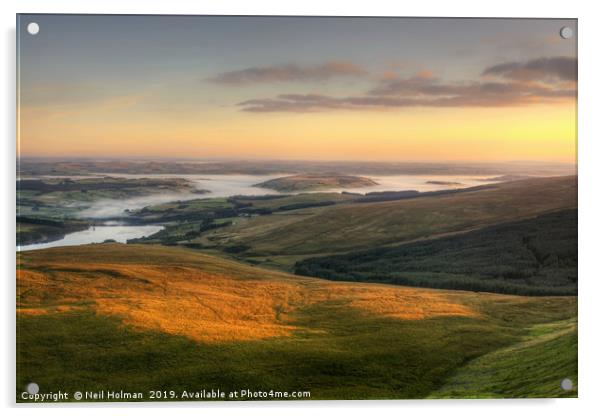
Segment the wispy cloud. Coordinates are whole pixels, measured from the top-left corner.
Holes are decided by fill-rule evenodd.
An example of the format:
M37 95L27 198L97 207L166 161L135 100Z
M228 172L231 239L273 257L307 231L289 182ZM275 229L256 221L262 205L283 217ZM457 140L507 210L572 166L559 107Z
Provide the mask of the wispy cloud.
M215 76L208 79L211 82L229 85L240 85L258 83L283 82L306 81L321 81L330 79L336 77L361 77L369 74L365 69L351 62L345 61L331 61L323 64L311 66L302 66L295 64L288 64L260 67L252 67L240 70L220 73Z
M551 78L566 81L575 81L577 74L577 59L569 57L544 57L523 62L507 62L498 64L485 69L482 74L500 76L509 79L526 81L529 80L543 80Z
M237 104L243 111L260 113L265 112L311 112L344 109L348 110L379 109L410 107L497 107L555 102L573 98L576 94L574 83L569 82L575 75L568 66L577 64L575 60L553 57L536 59L531 61L502 63L485 69L482 74L485 79L469 82L443 82L428 71L422 71L414 76L402 79L388 78L382 79L375 87L361 95L339 97L317 94L281 94L273 98L263 98L247 100Z

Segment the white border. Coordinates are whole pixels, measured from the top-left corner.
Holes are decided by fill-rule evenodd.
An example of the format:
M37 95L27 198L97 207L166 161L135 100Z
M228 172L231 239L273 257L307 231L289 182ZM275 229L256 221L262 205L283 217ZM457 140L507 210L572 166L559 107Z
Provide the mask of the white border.
M34 412L36 408L15 406L14 357L14 303L15 127L15 13L62 13L183 14L239 14L391 16L498 17L550 17L579 19L579 268L580 279L579 304L579 399L550 400L408 401L361 402L220 403L113 405L67 406L47 406L41 410L46 414L68 415L81 413L106 415L130 413L163 414L170 408L179 413L195 414L220 413L231 414L244 411L251 415L325 413L340 412L350 416L362 415L373 409L380 413L400 414L473 415L500 415L532 413L544 413L548 415L589 414L602 407L597 403L601 372L599 355L602 350L599 319L602 290L600 251L602 200L601 120L600 89L600 39L601 15L596 12L596 2L507 0L500 2L457 0L440 1L398 2L379 0L362 1L348 0L306 0L300 1L264 0L212 1L156 0L136 1L115 0L81 1L71 0L24 0L11 2L6 0L0 3L1 10L3 59L1 64L3 97L0 102L4 130L2 158L3 171L2 190L2 249L2 321L3 345L1 349L0 385L1 405L8 408L8 414Z

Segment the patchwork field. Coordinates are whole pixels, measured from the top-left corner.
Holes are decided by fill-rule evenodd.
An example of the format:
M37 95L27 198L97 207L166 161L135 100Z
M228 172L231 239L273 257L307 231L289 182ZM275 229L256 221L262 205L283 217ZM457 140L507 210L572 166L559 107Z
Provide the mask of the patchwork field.
M309 390L313 399L402 398L455 395L449 384L483 366L503 369L485 392L482 384L466 387L461 396L482 397L500 395L520 397L576 395L576 390L567 393L560 388L560 379L576 376L576 349L563 338L575 333L575 327L563 323L576 319L576 297L525 297L469 292L411 288L375 284L332 282L255 267L185 249L143 245L99 244L25 252L18 255L17 317L19 350L17 390L34 379L44 392L56 389L118 389L136 385L138 390L220 388L227 391L245 389ZM524 369L498 357L536 354L530 347L529 338L545 332L542 348L557 342L562 353L543 356L538 364L550 384L547 390L527 386L511 387Z

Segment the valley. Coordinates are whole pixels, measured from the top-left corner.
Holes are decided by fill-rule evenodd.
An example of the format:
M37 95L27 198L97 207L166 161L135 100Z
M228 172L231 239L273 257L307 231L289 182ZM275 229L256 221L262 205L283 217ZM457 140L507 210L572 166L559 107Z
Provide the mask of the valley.
M312 399L491 397L574 397L578 392L559 389L558 380L568 376L577 382L576 363L576 176L510 178L483 182L476 178L410 178L426 187L417 189L371 185L358 193L355 178L348 192L338 175L330 191L322 174L270 178L284 188L263 190L251 176L116 176L29 179L21 183L17 239L33 249L17 253L17 323L21 348L29 352L18 356L20 384L35 376L45 387L59 384L65 388L118 389L128 387L196 390L208 386L224 390L273 388L310 390ZM527 357L539 356L534 376L520 384ZM90 240L76 236L91 230L106 237ZM149 229L139 237L124 237L138 229ZM223 184L243 194L223 193Z
M372 202L362 195L343 193L317 193L280 196L248 197L192 201L156 206L132 214L140 221L171 221L162 232L133 242L178 244L233 256L242 261L292 272L297 261L330 255L352 253L365 248L388 247L464 233L497 224L530 219L546 213L576 208L576 177L558 177L524 180L464 189L459 192L455 190L395 196L399 199Z

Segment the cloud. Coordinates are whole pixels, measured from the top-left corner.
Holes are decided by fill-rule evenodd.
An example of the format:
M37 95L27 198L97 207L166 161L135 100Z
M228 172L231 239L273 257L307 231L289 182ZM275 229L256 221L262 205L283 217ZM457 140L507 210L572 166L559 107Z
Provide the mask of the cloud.
M414 76L403 79L388 78L382 79L375 87L363 94L350 96L337 97L318 94L281 94L273 98L263 98L247 100L237 104L242 111L259 113L276 112L313 112L343 109L348 110L402 108L405 107L498 107L557 102L574 98L576 94L575 84L570 82L570 73L565 67L564 58L543 58L520 63L504 63L487 68L482 72L487 78L469 82L443 82L428 71L422 71ZM525 75L523 67L529 71L529 77ZM498 77L491 81L490 76ZM537 72L541 77L533 76Z
M240 70L220 73L215 76L208 79L211 82L229 85L240 85L258 83L283 82L306 81L321 81L336 77L362 77L369 73L359 66L350 62L344 61L331 61L320 65L310 66L300 66L296 64L289 64L261 67L253 67Z
M282 94L274 98L248 100L238 104L243 111L259 113L276 112L315 112L329 110L340 110L385 109L409 107L501 107L515 105L525 105L537 103L559 101L575 96L575 91L570 89L564 90L556 90L536 88L530 91L525 91L505 84L484 84L466 87L465 93L452 95L437 95L433 97L423 96L395 96L373 95L338 97L314 94Z
M538 80L555 79L565 81L576 81L577 71L577 59L569 57L544 57L524 62L507 62L498 64L487 68L483 71L482 75L491 75L498 76L509 79L526 81L531 80Z

